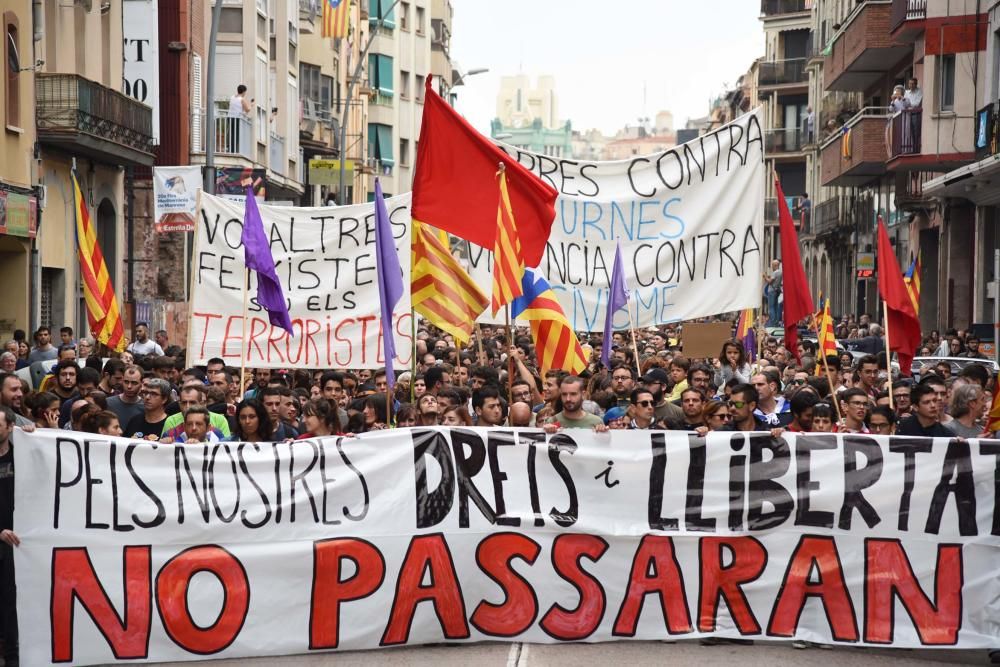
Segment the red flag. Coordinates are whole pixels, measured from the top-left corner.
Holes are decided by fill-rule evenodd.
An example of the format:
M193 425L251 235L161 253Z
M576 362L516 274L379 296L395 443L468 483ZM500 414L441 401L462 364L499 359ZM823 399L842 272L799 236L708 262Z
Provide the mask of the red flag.
M785 330L784 345L798 360L797 343L797 326L799 321L813 314L815 308L801 259L795 224L790 212L779 182L775 179L776 194L779 211L779 229L782 261L784 306L783 317Z
M540 264L555 215L557 191L480 134L431 88L432 76L427 76L423 113L413 185L412 218L492 250L497 235L496 182L499 163L504 163L510 200L526 265L532 267Z
M879 216L878 224L877 267L879 292L887 307L887 340L890 350L897 353L901 373L907 376L911 374L911 365L913 357L921 342L921 332L919 320L883 222Z

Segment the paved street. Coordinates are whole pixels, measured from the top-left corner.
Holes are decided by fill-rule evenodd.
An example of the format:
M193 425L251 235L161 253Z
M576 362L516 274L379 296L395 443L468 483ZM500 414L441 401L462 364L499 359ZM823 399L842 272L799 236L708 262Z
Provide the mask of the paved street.
M827 650L816 649L798 650L784 643L771 643L748 646L727 645L706 647L694 640L670 644L651 642L620 642L596 644L570 644L560 645L483 643L465 646L437 646L295 656L241 660L206 661L187 665L269 667L317 667L331 665L346 667L433 665L437 667L457 667L467 665L521 667L529 666L574 667L581 665L614 664L638 667L668 665L693 666L739 662L745 665L767 665L771 667L807 667L813 665L836 665L840 667L950 664L989 665L985 651L923 651L850 648Z

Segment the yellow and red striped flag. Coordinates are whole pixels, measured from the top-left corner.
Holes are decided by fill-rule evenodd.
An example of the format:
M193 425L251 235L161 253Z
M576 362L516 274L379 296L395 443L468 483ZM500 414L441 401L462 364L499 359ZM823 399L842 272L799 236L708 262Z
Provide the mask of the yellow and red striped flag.
M920 281L921 265L921 255L918 249L918 253L904 275L904 280L916 313L919 317L919 301L921 285Z
M502 167L498 174L499 186L499 201L497 215L497 227L494 248L494 261L492 303L492 310L494 317L502 306L509 303L523 294L521 282L525 269L525 263L508 193L505 171Z
M351 0L320 0L323 2L322 15L322 38L347 38L350 18Z
M76 224L76 233L81 276L89 324L98 341L114 351L120 352L125 348L124 329L118 304L111 279L100 248L97 242L96 231L92 222L74 170L71 175L73 181Z
M832 355L836 356L838 353L832 317L830 311L830 303L828 298L824 303L824 306L818 328L819 353L824 356Z
M993 432L1000 431L1000 388L996 381L994 384L994 394L987 420L987 425L985 430Z
M459 346L464 346L471 336L476 318L485 310L490 300L478 287L450 253L447 245L443 244L439 236L414 219L412 223L412 239L411 297L412 308L436 326L452 335Z

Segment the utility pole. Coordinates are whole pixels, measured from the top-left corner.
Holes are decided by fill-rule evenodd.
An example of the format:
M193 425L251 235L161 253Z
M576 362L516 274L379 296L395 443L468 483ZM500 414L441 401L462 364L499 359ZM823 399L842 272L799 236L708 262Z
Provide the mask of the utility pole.
M359 57L352 76L348 78L343 111L340 126L339 148L340 158L339 183L338 198L337 205L346 205L346 185L344 181L346 172L345 157L344 153L346 141L347 118L355 82L359 79L366 57L379 30L383 25L385 19L394 9L400 0L395 0L392 4L377 20Z
M205 117L207 125L206 131L205 166L203 190L211 194L215 194L215 176L214 169L216 134L214 97L215 99L215 66L217 39L223 0L215 0L212 16L207 64L208 72L206 97L207 95L207 107Z

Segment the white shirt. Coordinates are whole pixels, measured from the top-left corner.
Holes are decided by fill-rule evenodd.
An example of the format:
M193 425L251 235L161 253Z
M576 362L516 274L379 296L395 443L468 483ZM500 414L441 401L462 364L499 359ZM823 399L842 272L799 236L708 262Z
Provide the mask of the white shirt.
M922 104L922 92L918 87L914 90L906 90L904 94L904 99L908 102L910 107L920 107Z
M227 116L231 118L240 118L244 117L243 102L243 97L237 93L230 98Z
M128 351L136 355L144 355L155 354L162 357L164 353L161 347L153 340L147 338L146 342L133 341L127 348Z

